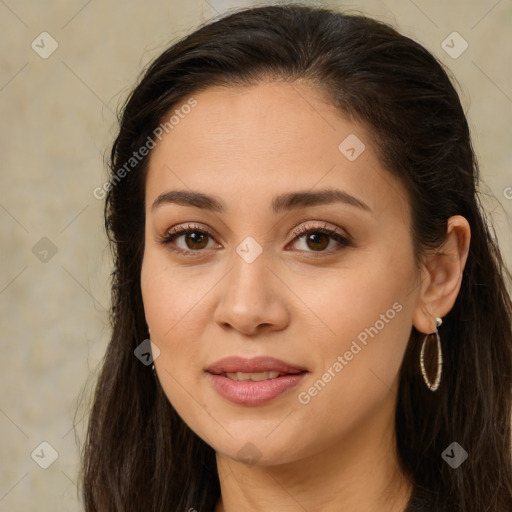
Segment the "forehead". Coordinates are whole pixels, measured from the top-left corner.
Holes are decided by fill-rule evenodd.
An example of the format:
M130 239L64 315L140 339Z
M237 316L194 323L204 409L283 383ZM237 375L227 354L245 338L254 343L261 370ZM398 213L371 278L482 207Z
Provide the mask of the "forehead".
M327 97L323 92L307 83L268 82L244 87L213 87L194 95L197 105L188 114L183 116L178 125L172 129L176 143L192 135L196 138L195 143L198 147L204 146L211 150L215 144L228 144L236 140L237 144L231 146L231 154L235 155L245 150L255 153L258 147L264 153L277 148L286 149L292 146L295 151L306 143L305 149L316 147L315 140L320 137L325 138L328 131L333 135L340 130L340 125L333 122L333 118L341 119L341 113L326 101ZM325 149L331 140L327 139L324 147L319 149ZM186 98L177 108L186 103ZM361 126L358 131L363 131Z
M156 197L165 188L191 188L198 190L220 191L229 187L231 191L239 190L231 199L264 194L271 189L274 193L291 188L308 189L315 187L342 187L354 195L365 195L367 203L374 203L386 188L391 186L389 194L403 193L391 174L384 170L377 159L371 134L361 125L350 120L327 101L327 95L308 83L269 82L246 87L213 87L192 95L196 103L195 108L179 110L191 100L187 97L173 108L177 122L152 151L147 180L146 197Z

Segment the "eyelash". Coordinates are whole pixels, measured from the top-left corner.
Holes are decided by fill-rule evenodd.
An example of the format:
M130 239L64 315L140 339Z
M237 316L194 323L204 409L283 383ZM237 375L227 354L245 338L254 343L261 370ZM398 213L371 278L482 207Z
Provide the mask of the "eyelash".
M302 225L292 230L295 237L292 242L296 240L312 233L319 233L324 234L331 238L340 244L338 248L320 251L298 251L320 255L325 254L329 255L340 250L345 247L353 247L352 241L347 237L334 230L327 228L327 223L322 226L307 227ZM205 249L197 250L185 250L174 247L170 243L180 236L192 233L198 233L214 238L213 234L207 229L191 224L185 226L180 226L170 229L163 235L158 237L158 243L162 245L167 246L174 252L188 256L194 257L205 251Z

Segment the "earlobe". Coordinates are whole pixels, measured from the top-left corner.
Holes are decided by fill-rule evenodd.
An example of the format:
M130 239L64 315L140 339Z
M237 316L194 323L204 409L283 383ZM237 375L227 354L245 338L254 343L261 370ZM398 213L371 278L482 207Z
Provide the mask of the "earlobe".
M436 317L444 317L452 308L458 295L462 282L463 272L468 256L470 240L470 225L464 217L459 215L450 217L447 224L447 233L446 238L442 245L428 254L423 265L421 287L413 319L413 324L418 331L425 333L431 333L435 331Z

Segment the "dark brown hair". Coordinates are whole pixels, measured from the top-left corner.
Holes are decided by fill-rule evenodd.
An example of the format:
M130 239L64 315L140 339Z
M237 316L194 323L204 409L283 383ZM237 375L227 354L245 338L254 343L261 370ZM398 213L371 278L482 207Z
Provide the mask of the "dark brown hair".
M367 127L374 138L382 164L404 184L412 209L412 233L418 266L427 250L437 249L445 238L449 216L464 215L471 227L471 245L458 297L441 328L444 360L442 384L435 394L426 389L418 367L420 334L413 328L401 369L396 416L396 433L400 463L417 486L437 495L436 508L446 502L459 512L512 511L512 449L511 445L512 391L512 305L505 281L510 275L503 263L493 230L489 228L479 201L478 169L463 108L449 77L438 61L421 45L387 25L364 16L343 14L326 9L289 4L241 10L201 27L162 53L148 68L122 109L119 133L113 145L110 164L111 184L105 203L105 222L113 253L111 337L98 380L83 453L82 482L86 512L183 511L190 508L210 512L221 495L214 451L181 420L151 372L134 355L134 350L148 335L140 287L140 274L144 248L144 197L148 155L120 180L117 172L144 143L174 106L196 93L214 85L245 86L270 80L305 81L317 86L341 112ZM455 440L470 454L466 462L453 470L440 455Z

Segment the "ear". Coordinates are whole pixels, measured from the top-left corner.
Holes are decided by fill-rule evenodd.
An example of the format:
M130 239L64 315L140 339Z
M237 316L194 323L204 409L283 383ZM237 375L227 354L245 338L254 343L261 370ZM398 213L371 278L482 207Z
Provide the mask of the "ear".
M447 225L447 232L446 239L442 246L427 254L422 266L422 271L420 291L413 318L413 325L419 331L427 334L436 331L436 317L444 317L452 308L458 295L461 285L463 273L469 250L471 233L469 224L464 217L457 215L449 218Z

